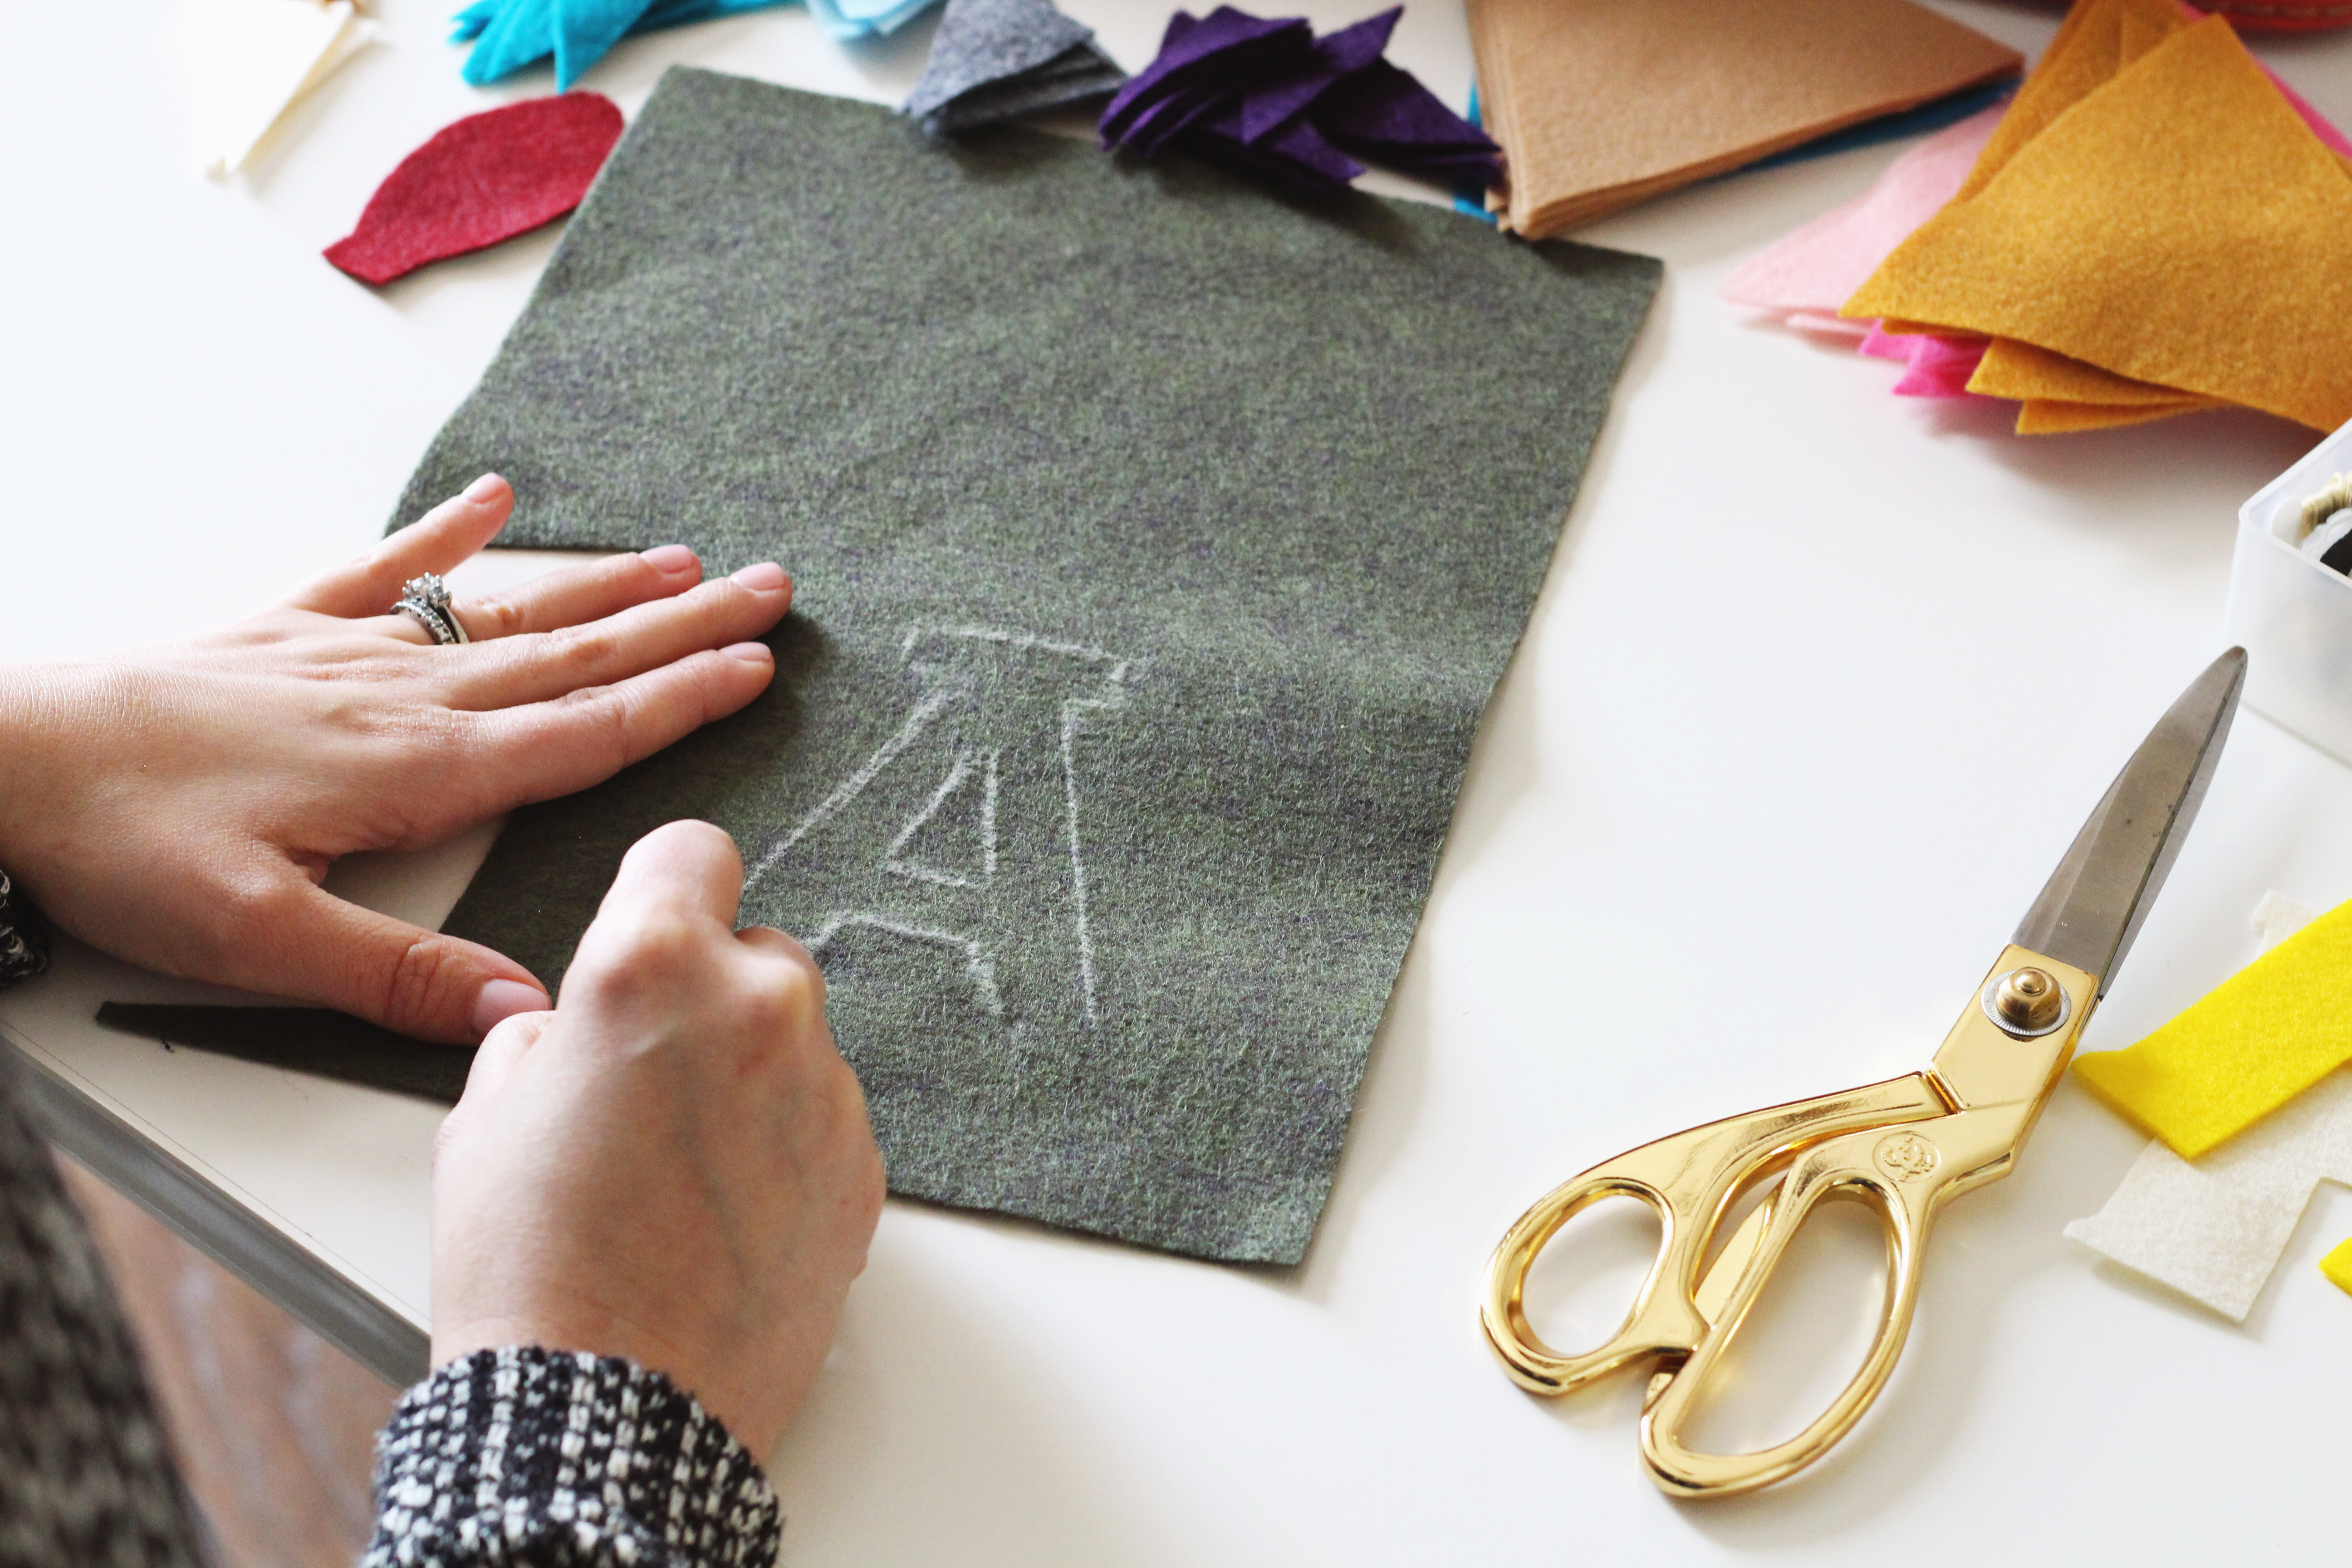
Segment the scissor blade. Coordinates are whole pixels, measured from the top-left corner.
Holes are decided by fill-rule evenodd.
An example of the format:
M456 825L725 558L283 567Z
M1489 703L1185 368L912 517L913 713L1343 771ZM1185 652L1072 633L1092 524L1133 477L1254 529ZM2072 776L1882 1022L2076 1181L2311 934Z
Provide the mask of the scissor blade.
M2223 746L2244 680L2248 656L2235 647L2215 660L2179 697L2132 756L2098 805L2011 940L2020 945L2096 975L2102 997L2170 869L2200 805Z

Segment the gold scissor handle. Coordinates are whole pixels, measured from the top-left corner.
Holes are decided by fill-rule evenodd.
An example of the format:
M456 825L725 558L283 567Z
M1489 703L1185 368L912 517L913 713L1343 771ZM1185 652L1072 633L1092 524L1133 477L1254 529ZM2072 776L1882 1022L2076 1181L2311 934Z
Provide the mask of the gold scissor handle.
M1487 1338L1514 1380L1537 1394L1564 1394L1637 1360L1658 1360L1641 1423L1641 1450L1654 1480L1675 1496L1726 1495L1767 1485L1809 1464L1848 1432L1883 1388L1904 1345L1917 1294L1925 1236L1941 1203L2007 1173L2098 999L2095 975L2011 943L1939 1047L1927 1072L1718 1121L1644 1145L1583 1173L1534 1205L1507 1232L1490 1263L1480 1318ZM1805 1219L1823 1199L1852 1195L1875 1206L1886 1228L1889 1272L1880 1331L1859 1371L1821 1416L1793 1438L1758 1452L1726 1456L1694 1451L1682 1440L1717 1366ZM1612 1194L1640 1197L1661 1217L1660 1250L1618 1332L1594 1351L1565 1356L1545 1345L1528 1322L1521 1294L1532 1262L1574 1214ZM2038 1032L1995 1019L1996 986L2028 976L2060 990L2058 1017ZM1786 1174L1708 1263L1712 1237L1739 1194Z
M1490 1262L1481 1319L1487 1339L1515 1381L1538 1394L1564 1394L1646 1356L1689 1356L1708 1338L1709 1325L1698 1304L1698 1268L1722 1215L1740 1194L1778 1173L1809 1145L1854 1131L1944 1115L1951 1109L1922 1073L1852 1090L1782 1105L1695 1128L1629 1152L1574 1177L1532 1205L1508 1230ZM1602 1346L1566 1356L1544 1344L1528 1320L1522 1300L1526 1278L1536 1258L1569 1220L1592 1204L1610 1196L1631 1196L1647 1203L1660 1218L1660 1249L1622 1324Z
M1927 1230L1944 1201L2002 1173L2019 1138L2017 1107L2006 1105L1981 1110L1960 1110L1908 1126L1872 1128L1837 1137L1801 1152L1779 1188L1742 1228L1699 1290L1709 1325L1686 1361L1654 1382L1641 1421L1640 1442L1643 1460L1661 1489L1680 1496L1727 1495L1772 1484L1811 1463L1850 1431L1885 1384L1904 1346L1916 1300ZM1836 1195L1861 1199L1877 1211L1885 1226L1888 1271L1880 1328L1859 1369L1822 1415L1795 1436L1764 1449L1730 1456L1696 1451L1681 1440L1706 1395L1710 1378L1804 1222L1819 1203Z
M1675 1496L1724 1495L1767 1485L1800 1469L1846 1435L1884 1385L1903 1349L1916 1298L1920 1259L1934 1203L1916 1201L1908 1183L1890 1182L1871 1163L1874 1150L1893 1137L1922 1138L1916 1131L1895 1134L1874 1128L1807 1151L1798 1158L1780 1186L1756 1213L1755 1240L1740 1258L1728 1247L1723 1264L1738 1271L1704 1335L1680 1368L1654 1381L1639 1426L1641 1453L1654 1481ZM1861 1368L1823 1414L1794 1436L1759 1451L1720 1456L1690 1449L1682 1438L1696 1412L1715 1370L1803 1222L1820 1203L1833 1194L1861 1198L1876 1210L1885 1225L1888 1271L1881 1325ZM1719 1288L1720 1273L1707 1282Z

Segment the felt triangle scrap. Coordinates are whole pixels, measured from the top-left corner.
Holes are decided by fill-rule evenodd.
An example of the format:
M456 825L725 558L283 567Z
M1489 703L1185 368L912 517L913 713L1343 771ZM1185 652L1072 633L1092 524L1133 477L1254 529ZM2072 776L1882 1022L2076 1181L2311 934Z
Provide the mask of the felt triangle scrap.
M808 0L809 8L831 37L846 40L892 34L932 7L939 0Z
M1092 30L1065 16L1048 0L950 0L934 37L926 68L903 107L932 136L959 132L1111 94L1127 79L1124 71L1095 43Z
M358 15L351 0L186 0L182 16L181 47L193 109L193 143L197 167L208 175L224 176L240 168L289 111L375 37L375 24Z
M1402 5L1318 37L1303 18L1262 18L1223 5L1202 19L1180 10L1170 19L1158 57L1114 94L1099 122L1102 142L1149 158L1171 146L1311 187L1339 189L1364 171L1363 160L1440 183L1487 184L1499 176L1496 144L1382 55Z
M2013 49L1906 0L1477 0L1468 10L1484 116L1504 151L1508 192L1493 199L1504 226L1531 237L1550 237L1664 192L1747 164L1845 128L2017 74L2024 62Z
M540 62L552 58L559 91L567 89L622 38L780 5L787 0L476 0L454 16L452 41L473 44L460 72L466 80L478 86L498 82ZM935 0L919 0L913 11L925 8ZM811 10L820 10L819 0L811 0Z
M2309 238L2352 223L2352 174L2332 144L2343 140L2259 67L2223 20L2191 21L2167 0L2087 0L2074 12L1955 199L1898 246L1842 310L1848 319L1881 318L1885 329L1991 339L1969 389L2021 400L2021 434L2096 428L2232 403L2328 430L2352 417L2352 272Z
M327 248L323 255L336 267L364 282L382 285L435 260L485 248L563 216L580 203L624 129L623 115L611 99L584 91L531 99L462 119L446 126L402 161L371 197L352 234Z

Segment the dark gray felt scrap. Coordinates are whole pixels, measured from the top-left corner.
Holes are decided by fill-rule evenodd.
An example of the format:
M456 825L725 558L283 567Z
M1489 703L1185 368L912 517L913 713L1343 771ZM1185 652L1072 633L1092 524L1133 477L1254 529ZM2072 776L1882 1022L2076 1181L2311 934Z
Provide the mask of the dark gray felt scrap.
M100 1026L159 1041L167 1047L194 1048L455 1105L463 1091L475 1049L413 1039L338 1011L300 1007L103 1003L94 1017Z
M949 0L923 72L902 109L932 135L967 131L1010 118L1111 93L1126 79L1125 74L1093 41L1093 31L1061 13L1049 0Z
M695 545L714 573L777 558L798 584L772 689L754 705L581 795L518 812L447 925L558 980L625 847L661 822L698 815L734 832L750 869L743 917L796 932L824 963L834 1030L865 1085L894 1190L1217 1258L1297 1261L1324 1205L1375 1026L1427 895L1478 717L1518 637L1660 269L1653 259L1566 244L1524 245L1447 210L1353 195L1289 200L1187 159L1136 167L1074 142L1004 129L941 149L880 108L681 68L666 76L575 217L493 366L433 444L399 506L404 521L489 468L515 485L507 547Z

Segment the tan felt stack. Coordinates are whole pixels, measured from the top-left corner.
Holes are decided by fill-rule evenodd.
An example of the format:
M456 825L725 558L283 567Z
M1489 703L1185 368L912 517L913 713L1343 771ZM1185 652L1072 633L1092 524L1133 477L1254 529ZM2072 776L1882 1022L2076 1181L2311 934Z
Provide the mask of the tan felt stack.
M1492 199L1505 227L1533 238L1555 235L1676 187L1715 175L1840 129L2019 72L2024 62L2016 51L1907 0L1470 0L1469 14L1483 119L1506 156L1507 191Z

